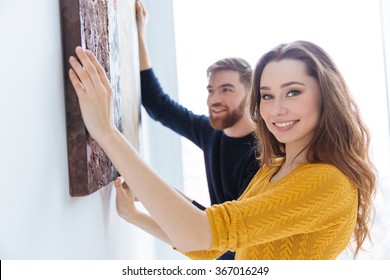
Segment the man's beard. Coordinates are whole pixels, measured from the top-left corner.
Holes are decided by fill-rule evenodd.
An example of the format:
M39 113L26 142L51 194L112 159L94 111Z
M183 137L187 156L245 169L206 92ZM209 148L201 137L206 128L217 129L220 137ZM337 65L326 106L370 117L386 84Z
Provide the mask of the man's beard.
M210 124L214 129L219 130L223 130L227 128L229 128L233 126L244 116L246 99L244 99L240 104L237 109L234 110L230 112L229 109L223 116L219 117L214 117L210 107L209 109L209 118ZM220 104L217 104L212 107L216 107L221 106Z

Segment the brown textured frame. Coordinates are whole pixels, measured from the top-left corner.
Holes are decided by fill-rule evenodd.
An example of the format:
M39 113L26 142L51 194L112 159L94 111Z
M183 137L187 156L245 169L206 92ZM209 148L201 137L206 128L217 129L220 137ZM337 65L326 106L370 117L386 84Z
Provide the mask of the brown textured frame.
M76 94L70 82L68 75L69 64L68 59L74 52L75 47L80 45L93 51L104 68L114 90L114 104L115 122L118 128L135 147L139 150L139 141L138 132L140 120L139 106L139 74L137 42L134 7L134 0L60 0L60 4L64 62L67 133L69 180L69 190L71 196L84 196L92 193L111 182L119 174L116 170L102 149L89 135L84 125L81 114ZM128 73L131 68L133 73ZM127 13L123 14L126 9Z

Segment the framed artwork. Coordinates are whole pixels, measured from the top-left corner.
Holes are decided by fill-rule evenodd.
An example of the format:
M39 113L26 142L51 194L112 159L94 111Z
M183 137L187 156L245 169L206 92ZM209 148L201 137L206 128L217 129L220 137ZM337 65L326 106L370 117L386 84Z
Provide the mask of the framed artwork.
M69 190L71 196L84 196L90 194L107 185L117 177L118 173L100 146L91 138L86 129L83 122L76 94L68 77L68 71L70 67L68 60L71 55L75 56L75 46L81 46L92 51L104 68L114 91L114 101L115 123L118 128L129 141L137 151L140 147L139 131L140 127L140 91L138 45L137 29L135 15L135 0L60 0L60 5L64 69L68 155L69 177Z

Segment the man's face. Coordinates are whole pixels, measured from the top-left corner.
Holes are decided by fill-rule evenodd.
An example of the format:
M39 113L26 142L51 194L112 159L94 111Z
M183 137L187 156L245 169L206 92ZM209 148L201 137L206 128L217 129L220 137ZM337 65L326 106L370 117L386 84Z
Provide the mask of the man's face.
M244 85L239 80L239 74L237 71L229 70L223 70L216 72L209 77L209 83L207 87L208 93L209 91L207 102L209 109L210 125L217 130L222 130L234 126L244 115L245 109L247 104L246 99L246 93Z

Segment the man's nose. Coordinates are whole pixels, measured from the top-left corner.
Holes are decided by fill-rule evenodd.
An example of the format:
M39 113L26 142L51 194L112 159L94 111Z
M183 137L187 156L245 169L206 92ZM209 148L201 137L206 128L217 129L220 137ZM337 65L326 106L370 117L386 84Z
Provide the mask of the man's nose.
M210 99L210 103L213 104L220 103L221 101L221 95L217 92L215 92L211 94Z

